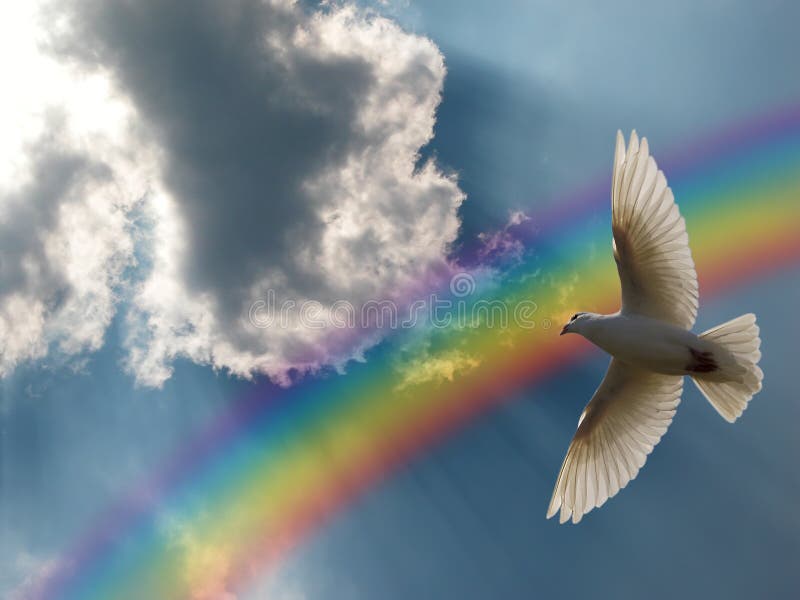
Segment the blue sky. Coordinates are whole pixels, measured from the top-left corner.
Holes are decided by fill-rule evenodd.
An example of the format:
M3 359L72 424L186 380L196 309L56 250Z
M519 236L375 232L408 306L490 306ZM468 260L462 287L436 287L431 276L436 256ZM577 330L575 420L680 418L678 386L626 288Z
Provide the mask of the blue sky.
M236 331L214 347L220 333L190 310L178 320L159 292L173 285L190 301L211 296L219 329L233 321L240 291L267 277L249 257L272 261L288 293L369 295L369 283L312 275L284 256L305 250L284 242L262 247L257 239L277 240L293 227L305 232L328 231L306 215L316 199L292 197L265 208L252 206L252 189L275 184L276 197L294 185L293 172L343 170L329 155L375 149L378 159L396 151L371 137L355 137L346 118L379 92L355 63L336 63L336 73L310 71L297 85L331 111L310 126L303 116L278 112L250 120L252 129L281 133L268 143L241 138L244 129L225 120L203 129L195 122L227 105L202 105L195 93L161 89L178 72L193 86L215 71L215 48L197 37L174 41L168 25L175 15L156 7L133 24L89 1L67 2L85 18L85 39L107 59L99 66L64 38L55 56L68 56L88 74L109 69L142 123L142 136L117 132L113 110L108 118L109 150L89 155L67 138L40 136L24 148L50 166L76 155L88 195L106 188L107 178L91 161L108 165L115 175L131 167L113 145L133 138L136 156L152 156L140 137L164 151L163 189L181 206L194 259L180 263L180 277L167 249L151 243L169 223L169 203L136 208L146 223L159 223L119 243L131 230L113 213L96 213L102 231L116 232L97 252L109 285L88 295L99 332L64 328L71 311L45 317L44 352L31 352L3 371L0 383L0 595L5 597L54 558L95 513L156 465L181 440L251 385L234 373L280 376L284 366L317 340L307 332L268 342ZM795 510L800 497L797 385L791 357L800 327L793 313L800 302L800 271L793 267L702 305L698 331L748 310L760 315L766 386L735 427L723 422L690 385L672 428L634 484L575 528L544 520L546 504L576 417L604 372L607 358L597 354L579 366L515 397L426 453L354 504L291 557L282 569L248 596L323 599L602 597L789 597L800 584L800 521ZM428 190L397 214L359 205L379 224L359 237L361 247L336 247L345 261L373 255L372 236L395 240L394 224L430 202L441 212L435 226L411 218L417 239L440 239L455 247L505 223L511 211L534 208L607 173L614 131L634 127L649 137L656 156L708 131L800 101L798 6L790 2L517 2L491 3L437 1L376 4L405 30L430 39L444 58L447 74L438 72L435 49L419 46L420 62L445 80L431 140L389 123L458 178L458 189L437 187L439 174L431 174ZM230 130L237 158L226 171L238 199L216 195L200 173L231 148L203 140L223 138ZM404 250L389 266L372 262L383 284L401 276L412 262L445 260L444 247L429 251ZM242 72L219 77L236 88L225 100L246 114L261 88L246 86L248 46L241 45ZM424 126L437 85L417 75L404 84L423 92L405 109ZM44 278L21 290L51 306L70 306L56 283ZM11 261L40 251L15 240L0 223L0 246ZM186 61L150 69L163 49L156 42L187 51ZM11 178L1 188L6 206L35 194ZM124 36L127 28L154 35L154 52L144 52ZM264 175L256 158L288 148L284 161ZM28 218L33 232L61 232L47 217L10 212ZM0 300L11 296L19 279L0 271ZM187 332L170 338L153 335L154 322ZM277 69L260 72L264 87L279 80ZM394 29L382 38L389 47L406 39ZM322 232L312 250L322 251L329 239ZM408 182L388 169L399 190ZM40 80L33 96L51 94ZM323 365L349 357L320 356ZM330 214L347 214L345 206L332 206ZM64 117L82 123L79 110ZM248 221L269 222L265 232ZM233 276L229 264L244 265ZM198 200L180 204L183 194Z

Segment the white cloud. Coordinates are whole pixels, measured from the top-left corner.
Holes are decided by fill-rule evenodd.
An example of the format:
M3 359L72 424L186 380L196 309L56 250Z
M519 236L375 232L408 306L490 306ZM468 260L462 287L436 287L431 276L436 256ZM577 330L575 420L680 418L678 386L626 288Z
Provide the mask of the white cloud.
M327 345L331 330L307 328L295 315L285 326L260 329L248 322L249 306L274 289L278 302L316 300L326 312L337 299L357 305L407 286L433 265L442 264L459 226L456 211L463 197L455 181L429 162L416 169L419 149L430 140L445 71L442 55L428 39L408 34L388 20L341 5L310 14L289 1L171 2L112 3L79 0L70 4L71 35L57 39L60 48L93 72L109 73L138 110L146 140L160 154L160 167L153 175L146 209L153 225L148 234L151 269L137 287L129 314L128 365L140 383L157 386L170 376L173 360L183 357L246 377L259 372L284 381L289 373L343 362L359 353L365 342L357 336L345 344Z
M59 561L53 558L45 559L27 552L23 551L17 554L8 566L14 580L7 592L9 600L25 600L35 596L43 582L54 574L59 565Z
M174 360L184 358L247 377L262 373L284 382L294 373L347 362L380 337L310 328L294 314L283 327L257 328L248 321L249 306L273 289L278 302L316 300L325 314L338 299L358 305L398 294L432 269L442 268L459 226L456 210L464 197L453 177L443 174L432 161L417 165L419 149L431 139L445 72L442 55L431 41L405 32L389 20L347 5L328 5L313 13L288 0L139 1L72 0L35 7L4 6L3 64L22 83L0 103L0 130L9 134L0 145L5 170L0 173L0 354L0 376L24 361L44 357L54 349L67 356L97 349L122 297L126 297L127 366L141 384L158 386L170 377ZM131 278L127 276L136 256L140 261Z
M172 552L176 553L181 585L190 600L236 600L237 596L230 589L232 581L231 552L229 548L219 543L203 543L197 533L199 523L192 525L178 518L168 518L163 522L161 534L167 538Z
M125 267L131 264L133 247L126 216L136 200L133 186L124 182L133 169L119 153L118 144L126 135L128 109L125 103L112 96L108 80L98 74L80 77L39 50L35 11L29 3L4 3L0 9L0 66L13 85L5 86L0 99L0 377L8 374L20 363L45 356L52 350L68 357L99 348L115 310L115 293Z
M432 382L441 383L447 381L452 382L455 376L472 370L480 366L480 358L461 350L448 350L437 353L432 353L429 348L430 344L420 345L414 349L422 354L403 361L398 361L396 368L402 378L397 389L402 389Z
M485 261L489 259L495 260L504 259L519 260L524 252L524 244L514 229L532 220L523 212L518 210L510 212L507 222L502 229L478 234L478 238L481 243L481 247L478 251L478 256Z

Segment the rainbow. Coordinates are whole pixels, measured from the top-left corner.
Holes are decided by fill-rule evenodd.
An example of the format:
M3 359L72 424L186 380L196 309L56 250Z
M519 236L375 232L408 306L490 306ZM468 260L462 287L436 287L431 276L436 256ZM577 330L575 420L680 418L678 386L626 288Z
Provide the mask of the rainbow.
M242 590L273 568L290 551L355 499L429 446L519 390L584 356L589 346L576 336L558 338L558 324L575 309L613 311L618 307L618 283L610 251L608 181L600 181L503 231L524 251L508 258L478 260L479 247L463 248L455 262L466 267L479 286L475 299L496 301L512 309L524 300L535 302L532 321L491 327L485 318L464 325L400 333L369 352L365 363L349 366L347 374L315 377L282 391L267 384L258 385L189 442L156 473L101 516L90 531L72 547L35 593L41 599L217 598L227 590ZM800 260L800 105L750 121L661 161L687 222L703 296L709 296Z

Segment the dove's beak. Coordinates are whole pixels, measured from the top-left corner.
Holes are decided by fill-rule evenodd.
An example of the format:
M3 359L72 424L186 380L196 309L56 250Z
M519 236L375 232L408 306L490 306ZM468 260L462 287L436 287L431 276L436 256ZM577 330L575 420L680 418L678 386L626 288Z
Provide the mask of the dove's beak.
M564 335L564 334L569 332L568 329L568 324L565 324L562 328L562 329L559 335Z

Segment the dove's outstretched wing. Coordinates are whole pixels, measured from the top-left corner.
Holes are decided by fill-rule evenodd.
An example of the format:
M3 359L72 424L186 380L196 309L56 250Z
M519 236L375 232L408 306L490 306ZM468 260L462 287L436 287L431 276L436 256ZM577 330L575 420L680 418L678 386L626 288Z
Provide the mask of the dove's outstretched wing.
M612 184L612 217L613 249L621 282L622 296L622 311L656 318L691 330L697 314L699 296L696 272L690 250L684 221L664 176L649 153L646 137L639 141L634 131L626 151L623 135L619 131L617 135Z
M561 467L547 515L548 519L560 511L560 523L566 522L571 516L574 523L579 522L583 515L612 497L636 476L654 446L658 443L670 424L680 401L683 382L683 377L663 375L642 370L612 359L605 377L580 417L577 430Z

